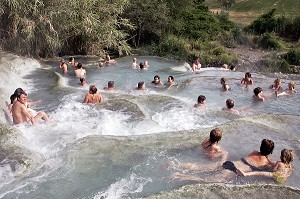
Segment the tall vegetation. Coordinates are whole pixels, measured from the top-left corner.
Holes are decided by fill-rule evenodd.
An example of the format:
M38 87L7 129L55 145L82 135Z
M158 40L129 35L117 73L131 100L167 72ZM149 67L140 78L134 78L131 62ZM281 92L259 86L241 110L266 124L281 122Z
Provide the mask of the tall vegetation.
M124 26L128 29L132 28L128 20L121 18L120 16L128 2L125 0L69 0L62 1L58 0L24 0L20 1L14 0L0 0L0 35L1 43L3 48L23 54L29 54L35 56L51 56L62 49L70 53L81 53L79 54L94 53L103 49L116 51L120 54L124 52L129 53L130 49L126 41L126 34L123 30Z
M64 51L69 54L99 54L99 52L112 52L120 55L130 53L131 47L137 48L149 45L153 47L151 52L161 55L170 55L175 58L186 59L192 57L206 54L207 59L203 58L208 61L214 61L224 56L228 61L228 55L221 55L227 52L215 56L210 49L228 41L232 41L233 35L232 30L235 26L228 19L227 15L220 15L216 16L209 12L208 7L203 4L204 0L83 0L24 0L20 1L14 0L0 0L0 33L1 47L8 50L23 54L28 54L34 56L51 56L55 55L60 51ZM215 44L211 44L212 40Z
M300 16L294 18L278 17L275 16L276 9L272 9L272 10L265 14L264 14L254 21L247 27L244 29L247 31L253 32L255 34L261 34L273 32L277 34L279 36L283 38L288 39L293 41L297 41L300 37Z

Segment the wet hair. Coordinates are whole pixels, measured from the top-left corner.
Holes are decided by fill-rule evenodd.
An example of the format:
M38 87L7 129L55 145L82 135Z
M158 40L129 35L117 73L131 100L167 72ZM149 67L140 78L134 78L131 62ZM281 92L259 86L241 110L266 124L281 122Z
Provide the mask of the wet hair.
M160 80L160 78L157 74L156 76L155 74L154 79L151 83L155 84L159 84L159 80L157 83L155 80L156 79Z
M145 83L142 81L140 82L138 82L138 87L140 90Z
M285 164L288 164L293 161L294 157L293 152L292 150L284 149L281 151L281 155L280 157L281 161Z
M114 86L114 81L109 81L108 84L108 88L113 88Z
M195 57L194 61L195 63L198 59L200 61L201 60L200 57Z
M278 78L277 77L274 81L275 85L278 81L278 83L281 83L281 80Z
M234 70L235 68L234 64L233 66L232 64L230 67L230 70Z
M14 101L17 97L17 96L15 93L10 96L11 103L12 105Z
M60 62L61 67L64 63L65 65L65 59L62 58L60 61Z
M27 93L21 88L17 88L14 93L14 95L18 98L23 94L27 96Z
M82 63L78 63L77 67L78 69L82 68Z
M245 77L251 78L251 74L252 73L249 72L245 73Z
M26 92L21 88L17 88L14 92L15 95L19 95L17 94L21 92Z
M268 154L272 154L274 147L274 142L272 140L264 139L263 139L261 143L260 149L260 153L265 156L270 155Z
M214 128L216 129L211 130L210 134L209 141L211 144L217 143L221 140L222 136L222 131L218 128Z
M74 57L70 57L69 60L70 63L73 59L74 61Z
M89 88L89 92L92 94L96 94L97 92L97 87L95 85L91 85Z
M227 79L223 77L221 78L221 82L222 82L226 83Z
M140 68L140 69L144 69L144 64L142 63L139 64Z
M262 92L262 88L258 87L253 90L253 91L256 96L258 96L259 93Z
M27 95L28 94L24 92L26 91L22 91L22 92L17 93L16 97L18 98L16 99L20 98L20 97L23 93L26 97Z
M160 76L156 75L154 77L154 81L157 77L160 81Z
M199 95L198 99L198 103L201 103L206 100L206 97L203 95Z
M81 85L85 80L85 78L80 78Z
M167 77L169 78L173 81L174 81L174 77L172 76Z
M227 99L226 101L226 105L228 109L232 109L234 106L234 100L230 99Z

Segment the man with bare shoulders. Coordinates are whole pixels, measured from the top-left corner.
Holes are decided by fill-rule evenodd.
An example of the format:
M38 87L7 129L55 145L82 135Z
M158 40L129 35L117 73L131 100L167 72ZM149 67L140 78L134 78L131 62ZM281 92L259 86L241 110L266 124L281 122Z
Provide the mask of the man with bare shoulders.
M83 67L82 63L78 63L77 68L75 71L75 73L76 77L83 78L87 77L86 76L86 71Z
M94 104L99 103L104 101L103 97L102 96L98 91L97 93L97 89L95 85L91 85L89 89L89 93L87 94L86 95L83 103L89 103Z
M68 73L68 69L67 64L66 64L64 59L61 59L60 64L60 66L59 67L63 69L63 73L66 74Z
M30 113L27 107L26 106L27 99L27 95L25 92L21 92L17 94L17 101L15 101L12 107L12 112L13 120L14 124L20 124L22 123L31 121L31 122L34 126L38 121L42 119L43 120L48 121L48 119L47 115L43 112L38 112L38 114L34 116L30 114Z

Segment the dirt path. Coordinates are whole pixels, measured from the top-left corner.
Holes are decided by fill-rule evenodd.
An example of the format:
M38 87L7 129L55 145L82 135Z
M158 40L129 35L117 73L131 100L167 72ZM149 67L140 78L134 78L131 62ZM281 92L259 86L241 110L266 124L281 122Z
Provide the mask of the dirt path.
M235 48L229 48L227 49L229 53L236 54L240 59L240 61L237 67L237 70L242 71L258 72L261 71L260 61L266 56L272 53L272 51L266 51L259 49L254 49L250 47L244 46L238 46Z

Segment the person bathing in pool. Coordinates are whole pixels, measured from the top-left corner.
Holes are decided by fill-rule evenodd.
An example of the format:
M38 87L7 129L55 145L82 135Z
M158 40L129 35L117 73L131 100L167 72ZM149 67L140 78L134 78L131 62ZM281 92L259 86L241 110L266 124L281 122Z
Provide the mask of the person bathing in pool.
M247 87L250 85L253 85L253 81L251 77L251 73L247 72L246 74L245 72L245 75L243 79L241 80L241 84Z
M268 156L273 152L274 147L274 143L272 140L264 139L263 139L260 146L260 151L255 150L249 154L245 157L238 161L232 161L234 162L228 161L224 162L222 166L225 169L235 172L237 168L242 171L244 172L255 171L269 171L271 170L273 166L273 162L270 160Z
M227 151L226 151L220 146L218 144L222 137L222 131L218 128L214 128L214 129L210 131L210 135L202 141L201 146L202 150L205 152L206 156L210 159L215 159L221 157L221 159L218 163L213 166L211 164L207 167L204 165L196 163L179 163L177 167L190 170L208 170L215 169L221 166L223 162L227 159L228 153Z
M169 89L174 86L177 86L179 84L175 83L174 78L173 76L168 76L167 83L167 84L166 88Z
M275 91L276 97L282 96L285 95L293 95L298 91L296 90L295 89L295 85L294 81L292 81L288 83L288 87L285 91L281 92Z
M199 165L197 168L196 166L184 167L190 170L205 171L209 168L217 172L216 175L209 176L208 178L204 180L200 177L193 175L189 174L177 173L172 178L183 180L199 182L226 182L235 178L238 173L239 176L242 172L263 171L271 171L273 167L274 163L270 160L268 156L273 153L274 146L274 142L267 139L263 139L260 147L260 151L254 151L249 154L245 157L240 160L234 161L225 161L220 168L219 164L203 165ZM219 166L219 168L216 167Z
M222 77L220 81L220 82L222 86L222 90L225 91L229 91L230 89L229 85L227 83L227 79L223 77Z
M240 114L238 110L233 109L234 105L234 100L230 99L227 99L226 102L226 107L222 108L223 111L225 111L239 115Z
M206 97L203 95L199 95L197 101L197 102L194 106L194 108L196 108L200 107L204 109L208 108L207 107L206 102Z
M151 83L156 86L163 86L163 82L161 81L160 76L156 75L155 74L154 79Z
M254 95L252 96L253 100L258 101L265 101L267 97L263 95L263 91L262 88L258 87L253 90Z
M275 181L279 183L284 183L289 176L291 175L292 171L292 166L291 162L293 161L294 157L293 151L292 150L284 149L281 152L280 161L277 161L274 165L272 169L272 172L266 172L256 171L248 172L244 172L238 169L237 168L237 173L242 176L263 176L270 177L274 178Z

